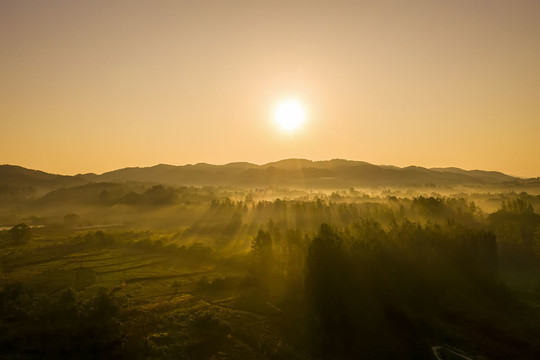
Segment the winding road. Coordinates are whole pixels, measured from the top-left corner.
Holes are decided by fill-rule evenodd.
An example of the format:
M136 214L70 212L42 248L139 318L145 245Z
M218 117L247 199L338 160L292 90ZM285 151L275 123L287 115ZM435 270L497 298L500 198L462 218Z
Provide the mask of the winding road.
M432 350L437 360L446 360L442 357L441 356L441 350L442 350L446 351L463 358L464 359L469 360L473 360L472 358L457 352L446 347L440 346L432 346Z

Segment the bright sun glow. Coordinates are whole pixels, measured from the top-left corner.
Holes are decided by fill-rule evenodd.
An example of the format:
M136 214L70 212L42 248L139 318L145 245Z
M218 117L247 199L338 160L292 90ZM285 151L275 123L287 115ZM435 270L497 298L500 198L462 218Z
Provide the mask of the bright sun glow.
M304 108L302 104L298 101L293 99L289 99L282 102L278 104L275 111L274 116L275 121L282 131L293 132L300 128L305 121L306 117L306 113Z

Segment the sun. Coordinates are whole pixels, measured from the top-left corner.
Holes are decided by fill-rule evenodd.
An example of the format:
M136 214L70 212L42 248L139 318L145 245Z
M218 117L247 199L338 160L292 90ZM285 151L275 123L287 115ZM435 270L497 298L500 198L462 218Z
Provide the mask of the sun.
M301 102L295 99L289 99L279 103L276 108L274 114L274 119L279 128L284 131L289 132L293 132L299 129L304 123L306 119L306 112L304 107Z

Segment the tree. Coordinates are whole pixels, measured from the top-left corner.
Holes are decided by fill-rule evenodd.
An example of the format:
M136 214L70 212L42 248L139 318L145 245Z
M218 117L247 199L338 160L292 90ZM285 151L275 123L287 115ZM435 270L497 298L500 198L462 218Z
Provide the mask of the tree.
M269 273L271 273L273 262L273 253L272 238L270 232L259 229L257 236L253 239L251 247L251 252L253 257L254 263L254 270L259 279L263 279L267 277Z
M24 244L30 240L32 235L30 227L26 224L24 223L20 223L22 224L18 224L11 228L9 232L12 239L15 244L18 245Z
M171 286L173 289L175 294L177 293L179 288L182 287L182 283L177 280L175 280L171 285Z
M510 199L503 201L501 206L501 210L504 211L517 214L534 214L534 209L532 205L528 202L522 199Z
M74 213L70 213L70 214L65 215L63 219L65 224L69 226L75 226L79 223L81 219L80 215Z

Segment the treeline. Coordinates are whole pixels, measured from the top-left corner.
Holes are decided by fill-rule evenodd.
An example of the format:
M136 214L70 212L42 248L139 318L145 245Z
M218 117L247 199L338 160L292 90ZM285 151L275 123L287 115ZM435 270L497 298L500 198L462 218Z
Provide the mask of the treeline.
M0 184L0 203L4 202L8 202L21 201L32 199L36 197L37 192L35 188L27 186L15 186L4 184Z
M365 219L343 228L322 224L313 239L291 229L283 234L271 224L258 232L252 243L253 273L260 288L271 288L279 284L289 284L286 296L298 298L298 289L304 289L304 296L297 306L306 308L309 320L306 325L312 335L312 348L324 358L397 358L432 359L431 346L438 344L468 344L467 352L487 355L495 359L520 358L534 359L540 356L539 329L531 319L540 320L537 312L523 307L499 278L500 265L497 240L494 232L453 224L446 225L413 223L407 220L384 227L376 221Z
M366 220L340 231L324 223L310 245L306 260L306 287L308 303L312 312L311 328L315 331L314 344L321 344L321 351L326 358L361 358L376 354L385 358L429 358L429 346L456 335L447 332L451 327L470 326L461 322L468 316L477 320L480 314L474 314L477 305L497 296L502 292L497 279L498 263L495 236L491 233L458 227L444 228L434 225L424 226L408 222L395 224L385 231L377 222ZM445 322L452 318L446 326L438 327L436 322ZM479 329L488 324L476 324Z
M0 293L0 347L0 354L1 358L78 359L112 358L120 356L121 346L123 342L121 324L119 317L121 306L117 299L104 289L101 289L98 295L86 301L77 300L76 292L70 288L64 289L56 297L44 294L35 294L20 283L14 283L4 286Z
M517 292L507 286L500 274L514 271L516 267L527 271L518 274L532 286L526 288L537 302L540 297L540 218L529 203L521 199L510 199L504 202L500 210L488 216L483 215L474 205L459 201L430 198L412 199L410 209L418 212L432 210L424 216L433 218L418 222L405 219L384 224L371 218L361 218L350 225L333 225L323 223L315 234L295 229L285 229L272 220L254 236L251 249L252 271L260 288L271 289L285 284L288 301L293 297L298 300L298 289L304 289L303 298L296 306L307 308L309 321L306 325L312 333L312 346L324 358L371 358L375 354L382 358L432 358L431 347L435 344L466 345L465 351L495 359L521 358L534 359L540 356L539 328L540 314L532 307L523 303ZM312 208L332 209L333 204L311 204Z
M522 199L510 199L503 202L500 210L488 216L488 226L495 232L500 249L502 260L508 265L516 267L528 268L534 271L540 270L540 215L534 212L533 206L528 202Z
M288 229L294 229L307 233L314 233L321 223L331 223L337 226L349 226L362 217L375 220L386 226L406 219L425 223L429 221L441 223L452 222L474 227L481 227L485 221L485 215L479 207L463 198L453 198L419 197L411 199L400 199L393 197L365 200L361 202L333 201L330 198L324 199L317 197L313 200L287 200L277 199L273 201L246 201L242 200L234 201L228 198L220 200L214 199L205 213L183 231L182 237L186 239L201 237L212 239L217 248L226 248L232 245L237 246L236 250L246 250L242 246L246 246L245 238L257 235L258 230L261 226L271 222L275 227L284 231Z

